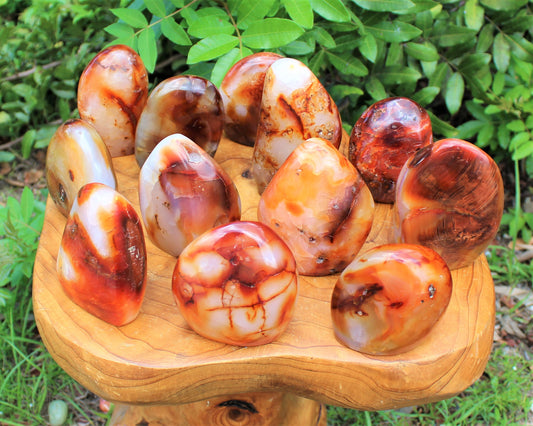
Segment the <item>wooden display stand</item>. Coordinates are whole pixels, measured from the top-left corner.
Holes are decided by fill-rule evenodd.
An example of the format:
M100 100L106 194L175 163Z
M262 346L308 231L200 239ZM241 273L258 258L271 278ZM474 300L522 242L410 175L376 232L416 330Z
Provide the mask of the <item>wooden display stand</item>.
M196 334L186 323L175 304L171 290L171 278L176 260L155 247L147 238L148 266L148 284L141 312L136 320L123 327L112 326L90 315L67 298L57 279L56 259L66 219L48 198L45 220L34 270L33 295L35 317L43 341L56 362L78 382L94 393L117 404L111 423L118 425L187 425L230 424L309 425L326 424L324 403L364 410L383 410L442 400L458 394L473 383L483 372L491 350L495 316L493 283L486 259L482 255L470 266L452 272L454 287L451 301L443 316L429 334L414 348L402 354L391 356L372 356L361 354L342 345L335 339L330 314L330 299L337 277L299 277L299 293L293 318L284 334L274 343L255 347L236 347L208 340ZM256 207L259 196L249 172L252 149L223 139L215 157L235 181L241 197L243 220L256 220ZM113 159L120 192L138 208L137 178L139 169L133 156ZM377 205L372 231L361 252L376 245L392 242L391 205Z

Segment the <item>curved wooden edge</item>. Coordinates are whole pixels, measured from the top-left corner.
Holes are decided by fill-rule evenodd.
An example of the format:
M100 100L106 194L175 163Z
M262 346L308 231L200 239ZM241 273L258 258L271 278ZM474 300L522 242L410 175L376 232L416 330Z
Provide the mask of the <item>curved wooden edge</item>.
M470 266L452 272L454 287L451 302L443 316L429 334L412 350L395 356L368 356L349 349L337 342L333 333L330 315L330 296L337 277L300 277L298 299L293 319L284 334L272 344L255 347L235 347L207 340L195 334L185 322L174 302L170 286L175 260L155 247L147 240L148 262L148 286L140 315L134 322L122 327L115 327L95 318L71 302L64 294L57 279L55 264L65 219L49 198L34 271L33 295L35 318L44 343L58 364L77 381L93 392L109 400L132 404L183 404L224 395L262 391L287 392L330 404L365 410L382 410L446 399L464 390L482 374L489 357L493 338L495 311L494 288L486 259L482 255ZM255 219L258 194L248 172L251 149L224 139L215 157L234 179L241 195L243 219ZM133 156L114 159L120 191L138 208L137 183L138 168ZM362 251L376 245L392 241L391 206L378 205L372 231Z

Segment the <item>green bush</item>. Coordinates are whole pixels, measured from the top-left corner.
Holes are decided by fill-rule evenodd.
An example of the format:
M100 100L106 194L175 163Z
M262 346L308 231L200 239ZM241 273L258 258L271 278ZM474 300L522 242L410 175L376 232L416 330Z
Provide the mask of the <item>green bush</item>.
M462 137L490 150L495 156L509 154L516 160L526 159L525 166L533 171L532 104L533 45L530 41L533 27L533 18L527 0L450 0L442 2L407 0L376 1L372 0L267 0L259 2L232 0L225 2L205 0L182 1L136 0L129 7L112 9L118 20L106 28L116 39L137 49L149 70L153 72L157 63L174 53L172 73L178 71L203 75L219 85L226 71L239 59L256 51L269 50L302 60L320 77L340 107L345 123L351 127L367 105L388 96L408 96L431 111L436 135Z
M94 0L70 1L60 0L0 1L0 14L2 21L0 28L0 146L0 161L13 161L17 155L27 159L34 148L45 148L58 124L76 114L76 92L78 79L87 62L87 58L99 51L108 40L102 28L111 23L112 16L106 7L102 7L101 2ZM110 5L119 5L118 1L112 1Z
M514 190L514 210L506 214L501 228L514 240L532 235L533 225L530 214L524 212L521 205L520 180L526 181L533 173L533 45L533 15L528 0L448 0L441 2L425 0L265 0L260 2L245 0L193 0L185 4L185 0L135 0L127 7L110 9L118 19L105 30L116 38L113 42L128 44L139 52L152 76L151 82L179 73L189 73L206 77L218 85L229 68L238 60L254 52L266 50L297 58L306 63L325 85L338 105L345 127L348 132L364 110L375 101L391 96L406 96L420 103L430 114L435 138L455 137L467 140L486 150L502 167L512 171L516 184Z

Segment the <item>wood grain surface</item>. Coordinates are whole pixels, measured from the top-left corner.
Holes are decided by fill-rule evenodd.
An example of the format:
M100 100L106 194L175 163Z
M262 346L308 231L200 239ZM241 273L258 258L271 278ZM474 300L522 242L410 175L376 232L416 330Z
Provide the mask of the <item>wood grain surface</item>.
M300 277L298 298L293 319L284 334L274 343L256 347L236 347L208 340L198 335L187 325L175 304L171 290L171 276L176 260L147 241L148 263L148 284L140 316L130 324L120 327L109 325L84 311L68 299L57 280L56 258L66 219L48 198L45 220L34 269L33 298L35 316L41 336L48 350L63 369L86 388L106 399L127 404L182 404L225 395L254 392L287 392L326 403L366 410L390 409L449 398L465 389L481 375L487 362L492 345L495 313L493 284L486 259L482 255L470 266L452 272L454 287L451 301L444 315L428 335L414 348L402 354L391 356L368 356L342 346L334 337L330 314L330 299L337 277ZM256 220L256 207L259 196L249 173L252 149L223 139L215 157L235 181L241 196L243 219ZM133 156L113 159L120 190L138 210L137 178L139 169ZM392 241L391 206L377 205L373 228L362 252L373 246Z

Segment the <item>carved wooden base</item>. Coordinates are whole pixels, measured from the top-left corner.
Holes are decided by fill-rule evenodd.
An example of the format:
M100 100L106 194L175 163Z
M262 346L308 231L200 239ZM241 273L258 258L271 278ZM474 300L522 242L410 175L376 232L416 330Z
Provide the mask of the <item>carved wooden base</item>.
M258 393L240 394L213 398L203 401L183 405L137 406L117 404L109 424L113 426L204 426L208 425L227 426L291 426L295 425L304 426L327 426L327 412L324 404L288 393L270 392Z
M92 392L110 401L120 401L124 404L145 404L134 409L117 407L113 424L147 424L236 424L284 424L299 425L316 424L317 418L325 419L325 410L320 411L320 404L293 396L297 394L333 405L365 410L385 410L442 400L456 395L472 384L483 372L489 357L493 338L495 315L494 287L487 261L482 254L471 266L452 271L454 289L448 308L432 330L411 349L401 354L386 356L369 356L350 349L336 340L331 319L331 295L338 276L314 277L300 276L298 297L293 316L285 332L274 343L251 347L238 347L209 340L195 333L186 322L173 299L170 280L177 260L146 240L148 256L148 283L141 311L136 321L121 327L112 326L89 314L70 300L59 283L56 270L57 255L66 219L49 198L34 270L33 297L35 318L43 341L52 356L67 373ZM255 183L250 177L252 149L223 139L214 157L230 175L239 189L244 220L256 220L259 197ZM120 191L138 209L138 166L133 155L113 159ZM392 205L377 204L372 229L362 251L394 241ZM228 401L251 402L258 412L249 412L246 405L220 404ZM273 401L264 409L259 400L269 401ZM219 417L227 420L212 422Z

